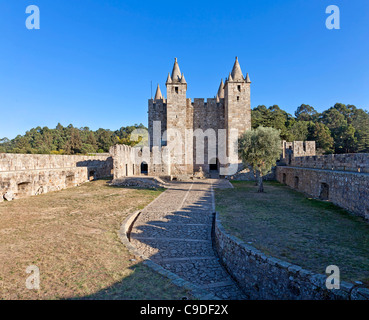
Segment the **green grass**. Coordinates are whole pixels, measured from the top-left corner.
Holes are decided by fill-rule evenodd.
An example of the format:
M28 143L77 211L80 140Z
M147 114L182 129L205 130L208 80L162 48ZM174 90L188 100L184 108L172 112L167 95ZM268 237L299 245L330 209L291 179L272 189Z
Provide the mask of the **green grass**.
M253 182L234 181L234 189L216 190L216 207L225 228L233 235L259 249L267 254L298 265L306 269L323 274L328 265L337 265L340 269L342 279L348 281L362 281L369 286L369 224L359 217L353 215L329 202L312 199L277 182L265 182L265 194L256 193L257 189Z

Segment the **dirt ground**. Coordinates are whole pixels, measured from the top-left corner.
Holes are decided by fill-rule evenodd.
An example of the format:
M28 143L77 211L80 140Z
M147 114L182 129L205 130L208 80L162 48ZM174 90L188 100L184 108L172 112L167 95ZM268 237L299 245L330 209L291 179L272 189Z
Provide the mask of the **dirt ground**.
M186 291L171 284L169 280L159 275L141 263L139 259L131 255L118 238L117 232L127 215L144 207L159 195L163 190L142 190L109 186L106 180L99 180L77 187L20 200L0 203L0 299L149 299L179 299L189 295ZM26 268L32 265L37 266L40 272L40 290L31 290L26 288L26 280L35 273L26 274Z

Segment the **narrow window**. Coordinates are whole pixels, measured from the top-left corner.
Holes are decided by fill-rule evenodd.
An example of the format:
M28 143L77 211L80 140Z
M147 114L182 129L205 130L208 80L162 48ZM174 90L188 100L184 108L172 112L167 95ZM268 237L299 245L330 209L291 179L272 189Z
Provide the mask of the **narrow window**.
M175 93L177 93L178 95L179 90L178 92L178 87L175 87Z
M241 85L238 85L238 91L241 92Z
M319 198L322 200L329 200L329 185L325 183L321 183L320 194Z
M238 97L237 95L237 101L241 100L240 99L239 95Z
M299 187L299 177L297 176L295 176L295 181L294 185L295 189L298 189Z

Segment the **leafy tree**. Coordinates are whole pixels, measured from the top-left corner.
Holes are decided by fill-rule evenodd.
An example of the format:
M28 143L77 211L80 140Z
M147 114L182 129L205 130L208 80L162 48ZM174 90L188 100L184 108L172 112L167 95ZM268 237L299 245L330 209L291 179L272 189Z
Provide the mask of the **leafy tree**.
M295 118L296 116L297 121L311 121L315 120L318 114L318 112L312 106L303 104L302 105L298 107L295 113Z
M309 126L310 122L306 121L297 121L299 122L295 122L293 126L290 129L290 136L292 139L292 141L306 141L308 137L309 131Z
M337 109L333 107L323 112L321 116L321 122L325 124L332 132L337 128L348 125L347 124L347 120L346 120L344 115L337 110Z
M340 153L351 153L355 152L356 147L357 139L355 136L355 128L351 125L346 125L335 129L335 153L339 154Z
M369 114L368 112L361 109L356 109L355 113L352 118L352 125L355 129L355 137L357 140L356 148L355 152L360 152L369 153Z
M80 131L77 129L72 127L71 129L70 127L70 137L66 144L65 145L65 150L67 154L77 154L82 153L82 140L80 135Z
M23 136L19 135L14 139L10 140L6 138L0 139L0 152L27 153L50 154L84 154L100 152L108 152L110 147L115 144L120 142L135 146L135 142L130 142L130 134L136 129L146 129L144 125L142 124L132 126L124 127L114 132L104 129L100 129L96 131L92 131L89 127L76 128L71 124L64 128L59 122L55 129L50 129L47 127L39 127L33 128L26 132ZM118 140L120 136L124 140Z
M246 166L251 166L253 170L257 173L258 181L258 192L264 192L263 181L263 177L270 172L272 168L276 165L276 161L280 158L281 152L281 148L280 131L273 128L260 127L247 131L240 137L238 147L240 157Z
M318 153L328 154L333 152L334 150L334 141L331 135L330 129L325 125L322 123L316 122L318 123L310 122L308 128L308 135L307 139L316 142L316 146Z
M357 111L357 108L353 105L346 105L341 103L337 103L331 108L333 108L343 115L346 120L348 124L351 124L355 115Z

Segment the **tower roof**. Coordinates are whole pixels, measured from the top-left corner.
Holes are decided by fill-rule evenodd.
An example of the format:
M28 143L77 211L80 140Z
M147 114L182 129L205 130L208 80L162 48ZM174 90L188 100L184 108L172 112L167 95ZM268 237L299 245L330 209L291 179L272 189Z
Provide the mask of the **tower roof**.
M181 81L179 82L183 83L187 83L185 79L184 75L182 72Z
M238 57L236 57L236 61L235 62L231 73L233 81L235 81L244 80L244 79L240 65L238 61Z
M177 60L177 58L175 58L175 62L173 68L171 77L173 82L180 82L181 80L181 73Z
M220 99L224 98L224 86L223 79L221 79L221 82L218 90L217 97Z
M157 88L154 100L156 100L163 99L163 98L160 88L159 84L158 83Z
M233 81L233 78L230 72L229 74L228 81Z
M248 73L247 72L245 80L247 84L248 83L251 83L250 78Z
M172 83L172 80L169 72L168 75L166 83Z

